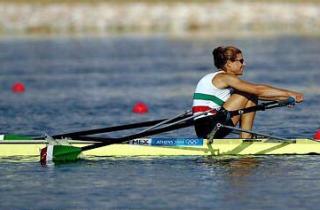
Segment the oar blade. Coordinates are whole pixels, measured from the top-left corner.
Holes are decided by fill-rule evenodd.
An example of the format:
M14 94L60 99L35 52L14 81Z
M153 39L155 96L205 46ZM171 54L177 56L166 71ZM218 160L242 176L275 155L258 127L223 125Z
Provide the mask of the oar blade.
M46 165L49 163L55 163L70 162L75 161L78 159L81 152L82 151L81 148L68 145L51 145L49 144L48 146L42 149L41 148L40 157L40 162L42 165Z

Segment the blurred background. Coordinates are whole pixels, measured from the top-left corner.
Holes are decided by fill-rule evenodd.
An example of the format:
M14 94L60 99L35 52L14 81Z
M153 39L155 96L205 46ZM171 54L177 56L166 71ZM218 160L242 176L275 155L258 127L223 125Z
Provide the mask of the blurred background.
M136 1L132 0L78 0L0 0L0 32L2 36L31 35L99 35L138 33L138 34L163 33L169 35L203 34L218 35L249 35L256 33L267 35L274 34L289 34L293 33L306 34L318 34L320 29L319 24L320 3L316 0L243 0L193 0L165 0L161 1L151 0Z

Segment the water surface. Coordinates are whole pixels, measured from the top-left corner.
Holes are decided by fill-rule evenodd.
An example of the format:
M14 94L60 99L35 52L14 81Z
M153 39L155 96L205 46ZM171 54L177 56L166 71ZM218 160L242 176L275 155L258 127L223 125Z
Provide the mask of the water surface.
M244 78L257 83L265 83L304 92L306 101L292 109L283 108L259 113L256 120L255 130L285 137L311 137L320 126L319 98L320 94L319 85L320 72L319 67L320 43L318 38L288 37L273 38L215 39L210 40L196 39L172 39L161 37L122 37L112 38L68 39L70 38L0 40L0 133L16 133L38 135L45 133L54 134L85 129L170 117L189 109L194 88L201 76L213 70L211 54L212 49L219 45L238 45L243 51L247 66ZM0 209L205 209L317 209L320 183L317 177L320 172L319 156L261 156L259 157L233 157L219 158L197 157L103 158L95 158L70 164L46 167L40 167L39 163L26 160L0 159ZM150 111L147 115L136 115L130 111L136 101L144 101L149 105ZM176 137L195 137L192 127L160 135ZM10 90L12 83L22 81L26 86L26 92L22 94L13 94ZM128 134L124 132L113 134L116 136Z

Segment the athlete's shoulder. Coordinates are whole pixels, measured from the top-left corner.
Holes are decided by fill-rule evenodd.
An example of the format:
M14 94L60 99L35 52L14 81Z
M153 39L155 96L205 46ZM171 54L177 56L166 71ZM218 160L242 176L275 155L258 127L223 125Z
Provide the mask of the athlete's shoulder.
M222 81L227 81L225 82L232 80L236 80L240 79L236 76L231 74L229 74L225 72L218 72L220 73L216 74L214 78L212 79Z

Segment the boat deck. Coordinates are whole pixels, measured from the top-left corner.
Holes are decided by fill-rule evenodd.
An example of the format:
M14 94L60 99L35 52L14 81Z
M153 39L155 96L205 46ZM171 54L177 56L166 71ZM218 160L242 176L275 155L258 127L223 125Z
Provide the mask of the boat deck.
M153 138L149 139L136 139L124 144L115 144L83 152L84 155L95 156L187 156L208 156L231 155L295 155L320 154L320 142L309 139L293 139L292 142L285 142L277 140L267 139L216 139L211 143L204 139L190 138ZM47 141L43 140L11 140L9 141L0 141L0 157L21 156L39 156L40 150L46 146ZM80 147L93 143L73 140L69 144ZM61 143L66 142L64 139Z

